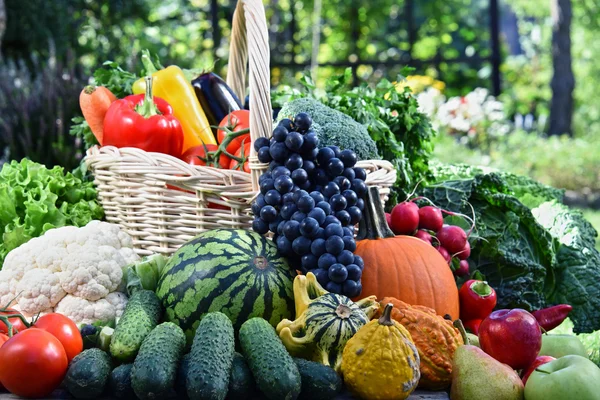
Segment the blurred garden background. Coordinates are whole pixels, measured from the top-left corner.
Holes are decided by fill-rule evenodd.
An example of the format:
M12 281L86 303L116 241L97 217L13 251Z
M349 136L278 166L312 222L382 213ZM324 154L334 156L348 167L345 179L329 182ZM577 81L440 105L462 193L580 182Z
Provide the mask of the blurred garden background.
M276 0L265 2L271 37L272 88L299 87L300 77L311 74L318 88L324 88L326 79L349 68L355 85L365 80L374 86L383 78L396 82L403 67L413 67L407 83L418 98L420 110L429 115L436 132L434 157L445 162L460 162L494 167L530 176L546 184L567 190L566 202L583 209L587 218L600 229L600 108L598 104L600 65L596 60L600 54L600 12L594 0L380 0L369 2L354 0ZM80 115L78 97L83 85L105 60L112 60L128 70L138 70L141 51L145 48L158 55L164 65L174 63L186 68L213 68L224 76L228 55L230 26L235 0L0 0L0 159L19 159L25 156L46 164L75 168L83 155L83 142L69 134L72 119Z

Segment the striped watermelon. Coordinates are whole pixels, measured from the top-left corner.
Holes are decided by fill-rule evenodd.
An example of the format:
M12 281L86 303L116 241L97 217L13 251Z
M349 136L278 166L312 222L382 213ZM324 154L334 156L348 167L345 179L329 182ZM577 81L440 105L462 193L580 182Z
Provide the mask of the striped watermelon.
M275 326L283 319L292 317L294 308L293 279L296 274L288 265L286 260L278 255L275 244L255 232L243 230L219 229L204 232L177 250L166 265L158 282L157 294L165 309L165 319L179 325L185 332L190 344L202 316L209 312L219 311L229 316L237 332L244 321L252 317L262 317Z

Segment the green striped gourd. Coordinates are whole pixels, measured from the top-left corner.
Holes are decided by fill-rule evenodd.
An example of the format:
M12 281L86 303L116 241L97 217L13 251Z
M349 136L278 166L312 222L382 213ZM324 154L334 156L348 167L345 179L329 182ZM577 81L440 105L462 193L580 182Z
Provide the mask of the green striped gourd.
M294 293L297 319L294 321L284 320L279 323L276 329L282 341L290 353L295 356L316 361L333 368L339 372L341 365L341 356L346 343L362 326L366 325L379 307L375 296L370 296L356 303L345 296L327 292L319 284L313 274L309 272L306 276L297 276L294 281Z
M286 260L278 255L275 244L255 232L244 230L218 229L205 232L185 244L174 253L165 267L158 282L157 294L165 309L165 319L177 324L183 329L190 345L200 320L206 313L220 311L230 318L237 333L243 322L253 317L262 317L275 326L280 320L293 316L293 279L296 274L289 266Z

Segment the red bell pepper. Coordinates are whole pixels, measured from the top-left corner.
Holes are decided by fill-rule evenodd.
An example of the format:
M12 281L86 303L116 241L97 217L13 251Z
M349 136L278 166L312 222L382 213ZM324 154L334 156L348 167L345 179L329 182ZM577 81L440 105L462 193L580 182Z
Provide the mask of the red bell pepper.
M173 115L173 109L165 100L152 96L152 77L146 77L146 94L128 96L123 99L113 102L106 113L103 129L104 130L103 145L110 145L118 147L135 147L150 152L161 152L177 157L181 156L184 137L182 128L179 121Z
M464 327L472 333L476 335L478 335L479 327L482 321L482 319L474 319L476 320L471 320L463 322Z
M462 286L459 292L460 308L460 317L462 321L479 320L484 319L491 314L496 305L497 299L495 290L484 281L476 280L467 280Z
M550 331L558 326L566 319L568 315L572 310L572 306L567 304L562 304L554 306L532 312L532 314L536 319L541 327L546 331Z

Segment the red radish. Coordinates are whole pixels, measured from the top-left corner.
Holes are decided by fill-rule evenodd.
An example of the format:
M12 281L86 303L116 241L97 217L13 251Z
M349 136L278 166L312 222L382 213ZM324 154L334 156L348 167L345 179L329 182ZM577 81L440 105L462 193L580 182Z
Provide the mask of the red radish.
M461 251L465 248L467 241L467 236L464 230L458 226L448 225L444 225L436 234L436 236L440 242L442 246L446 248L451 254L457 253Z
M452 259L450 255L446 249L444 247L440 246L436 248L438 251L446 261L449 265L450 264Z
M469 274L469 266L468 261L464 260L461 260L459 264L459 268L458 269L454 271L455 275L461 277Z
M419 208L415 203L409 202L398 203L392 210L391 215L391 228L394 233L398 235L412 235L417 230L419 223Z
M424 206L419 209L419 229L426 229L431 230L435 232L439 231L443 225L443 219L442 210L436 207L432 206Z
M469 257L471 252L470 243L467 241L463 250L457 253L456 256L457 258L461 260L465 260Z
M388 225L388 227L392 228L391 227L391 214L389 213L385 213L386 221Z
M431 234L424 230L418 230L415 234L414 236L430 244L432 244L433 238Z

